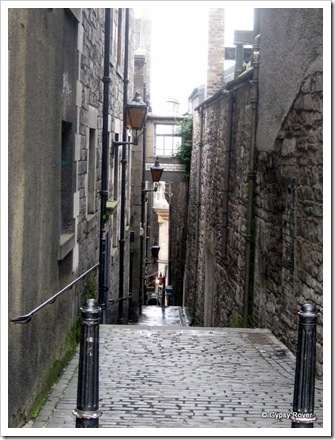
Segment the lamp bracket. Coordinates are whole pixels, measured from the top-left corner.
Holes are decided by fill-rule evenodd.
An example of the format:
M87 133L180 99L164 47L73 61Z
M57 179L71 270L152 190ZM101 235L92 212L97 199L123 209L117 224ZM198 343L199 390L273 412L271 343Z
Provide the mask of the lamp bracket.
M141 191L145 194L148 192L157 192L158 190L158 182L153 182L154 188L152 189L145 189Z
M121 145L138 145L138 142L136 141L132 142L126 141L112 141L113 147L117 147Z
M155 189L150 189L142 190L143 193L152 192L157 192L158 188L158 187L153 188Z

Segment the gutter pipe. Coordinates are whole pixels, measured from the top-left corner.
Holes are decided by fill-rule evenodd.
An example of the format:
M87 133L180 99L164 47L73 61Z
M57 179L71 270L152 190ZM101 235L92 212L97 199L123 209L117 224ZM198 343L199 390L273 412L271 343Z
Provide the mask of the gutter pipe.
M121 202L120 225L120 252L119 275L119 324L123 323L123 302L124 294L123 296L124 284L125 250L125 234L126 230L125 219L126 189L126 174L127 154L128 144L126 143L127 139L126 116L126 107L128 99L128 84L129 82L128 73L129 53L128 55L129 45L129 8L126 8L125 31L125 44L124 67L124 78L123 82L124 86L123 91L123 109L124 107L123 121L124 125L123 130L122 159L121 160L122 167L121 184Z
M108 288L105 284L105 256L106 224L107 218L106 211L106 207L108 195L107 181L108 151L108 126L109 104L109 85L111 80L110 77L110 45L111 9L106 7L105 12L105 42L104 65L103 88L103 127L101 177L101 189L100 193L101 197L100 220L100 236L99 259L99 285L98 302L100 307L105 311L107 302ZM102 313L100 319L106 321L105 313Z
M260 55L259 53L260 35L257 35L254 40L253 61L253 77L251 83L251 97L250 101L251 105L251 138L249 156L248 183L247 208L246 244L246 248L245 252L246 262L245 278L243 298L243 327L248 327L251 322L249 306L251 305L253 297L253 280L255 237L254 214L254 202L255 180L256 174L255 163L256 136L258 103L259 81L259 67Z
M140 279L139 304L139 315L142 316L142 304L144 299L145 289L145 268L146 255L144 253L144 242L145 238L144 234L140 234L140 266L139 275ZM142 172L141 195L141 228L143 228L144 233L145 217L145 181L145 174L146 152L146 126L143 130L142 147ZM146 101L146 82L144 82L143 91L144 98Z

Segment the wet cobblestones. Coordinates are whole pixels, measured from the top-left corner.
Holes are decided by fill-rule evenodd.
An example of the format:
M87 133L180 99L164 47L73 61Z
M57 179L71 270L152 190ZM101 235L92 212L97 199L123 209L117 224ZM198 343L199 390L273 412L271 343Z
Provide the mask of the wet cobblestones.
M169 326L149 326L141 324L130 326L100 325L100 409L104 412L100 418L100 428L284 428L290 428L291 420L261 416L263 412L277 414L290 412L292 407L295 363L295 357L267 330L183 327L179 322ZM77 353L36 420L27 427L36 428L74 428L75 422L72 412L76 405L77 371L79 357ZM317 381L315 401L315 412L318 418L315 428L322 427L322 382ZM258 334L265 338L262 344L247 337L251 334Z

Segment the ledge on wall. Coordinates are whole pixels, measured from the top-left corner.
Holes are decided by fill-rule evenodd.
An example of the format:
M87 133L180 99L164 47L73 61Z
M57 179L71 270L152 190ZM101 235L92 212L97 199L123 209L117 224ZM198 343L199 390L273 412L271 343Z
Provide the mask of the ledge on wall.
M75 234L73 233L66 233L68 234L63 234L61 235L59 240L58 255L58 259L59 261L64 259L74 248L75 244Z
M114 200L108 200L106 203L106 214L108 215L112 215L115 211L117 207L118 203L118 201Z
M97 223L97 214L88 214L86 217L87 222L86 227L86 231L87 233L91 231L91 230Z

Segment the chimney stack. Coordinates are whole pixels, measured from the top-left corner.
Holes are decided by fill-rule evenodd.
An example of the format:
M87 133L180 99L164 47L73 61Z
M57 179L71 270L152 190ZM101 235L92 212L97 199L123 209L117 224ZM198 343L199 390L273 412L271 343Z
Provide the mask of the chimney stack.
M215 9L209 9L208 44L207 80L206 97L208 97L212 95L223 86L225 50L224 34L225 26L225 8L217 8Z

